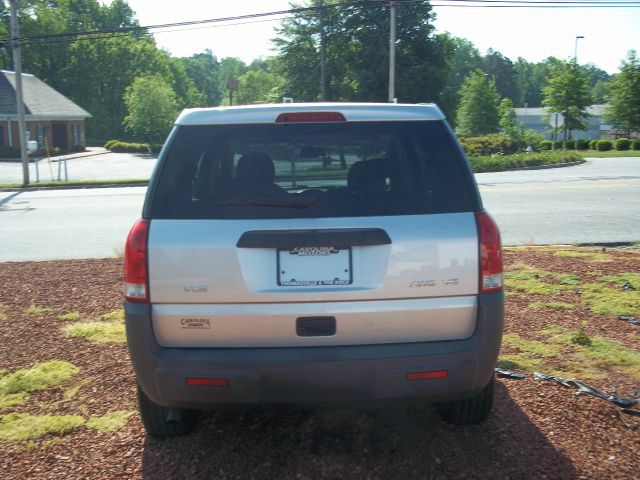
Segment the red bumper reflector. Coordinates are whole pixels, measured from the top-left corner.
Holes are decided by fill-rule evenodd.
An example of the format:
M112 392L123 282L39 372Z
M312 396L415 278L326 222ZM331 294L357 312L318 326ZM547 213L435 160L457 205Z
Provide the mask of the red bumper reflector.
M275 123L303 123L346 122L346 119L341 112L292 112L290 113L283 113L278 116Z
M411 381L431 379L435 379L444 378L448 377L448 371L442 370L443 371L438 371L416 372L407 374L407 380Z
M190 377L186 379L186 384L192 386L206 386L225 387L229 385L229 380L226 378L194 378Z

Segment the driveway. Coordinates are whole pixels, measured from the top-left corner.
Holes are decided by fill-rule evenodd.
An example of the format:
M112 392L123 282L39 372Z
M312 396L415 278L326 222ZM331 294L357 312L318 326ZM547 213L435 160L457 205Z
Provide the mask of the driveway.
M98 155L78 157L67 160L66 165L68 180L113 180L136 179L149 179L157 160L156 156L143 154L117 153L106 152ZM30 163L30 182L36 184L37 177L42 182L56 181L60 178L64 180L64 163L45 159L35 163ZM22 183L22 166L20 162L0 162L0 183Z

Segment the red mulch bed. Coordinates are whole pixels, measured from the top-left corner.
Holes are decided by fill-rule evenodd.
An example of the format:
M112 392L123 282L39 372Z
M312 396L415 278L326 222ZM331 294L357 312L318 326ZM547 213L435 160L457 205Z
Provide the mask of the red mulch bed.
M389 407L372 411L331 411L296 413L206 413L195 434L163 442L147 438L136 414L121 431L106 434L82 427L63 436L51 436L24 443L0 443L0 475L1 479L63 478L67 479L190 478L295 478L300 479L341 478L439 479L464 478L638 478L640 470L640 430L629 428L620 420L616 407L591 397L576 397L572 391L554 383L536 382L529 376L524 380L498 379L494 414L483 426L453 427L443 423L430 407ZM84 320L121 308L121 260L97 260L8 263L0 264L0 307L7 317L0 321L0 368L12 371L55 358L71 362L81 369L73 382L89 380L71 399L65 399L62 386L33 394L27 403L0 411L48 414L102 415L117 410L136 410L134 380L125 344L99 344L66 337L59 315L77 311ZM576 330L587 319L587 333L616 339L637 350L640 329L609 316L595 315L584 307L562 313L527 308L533 299L523 294L511 294L506 303L506 331L535 339L535 332L552 323ZM551 251L536 249L513 249L506 251L506 268L519 261L552 272L575 274L586 281L591 271L609 274L640 271L640 257L636 251L609 251L614 261L602 263L582 259L554 257ZM624 395L640 389L638 379L612 370L606 381L592 381L593 386L608 390L614 383ZM50 308L51 312L26 315L25 309L32 305ZM570 301L572 293L563 293L552 300ZM640 423L640 417L624 416L625 420Z

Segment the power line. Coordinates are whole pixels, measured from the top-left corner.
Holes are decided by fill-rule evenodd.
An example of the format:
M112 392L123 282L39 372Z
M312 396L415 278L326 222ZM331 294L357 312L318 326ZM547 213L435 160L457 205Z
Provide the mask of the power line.
M144 35L150 34L152 30L175 29L160 31L154 33L166 33L199 29L204 28L215 28L254 23L258 23L283 20L283 18L267 18L277 16L289 16L295 14L318 11L320 9L333 9L357 6L369 6L377 4L388 8L389 0L362 0L358 1L349 1L333 4L325 4L321 6L302 7L284 10L226 17L141 26L36 35L19 37L16 40L23 44L44 42L49 43L56 43L79 40L83 41L108 39L137 33ZM640 1L630 0L437 0L429 5L433 7L476 8L545 8L549 9L560 8L631 8L640 7ZM395 0L397 4L424 4L426 0ZM0 46L5 46L10 43L10 39L1 39ZM199 28L198 25L207 25ZM245 22L237 21L248 20Z

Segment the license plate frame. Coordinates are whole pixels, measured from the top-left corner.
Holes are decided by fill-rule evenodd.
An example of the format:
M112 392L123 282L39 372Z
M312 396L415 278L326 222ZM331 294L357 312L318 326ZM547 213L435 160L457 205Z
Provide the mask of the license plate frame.
M324 246L312 247L306 246L304 247L282 248L277 249L277 285L283 287L312 287L345 286L353 284L352 251L351 247L340 247Z

